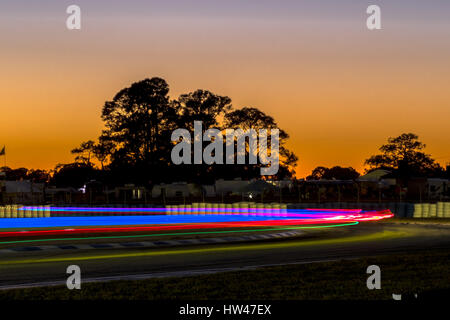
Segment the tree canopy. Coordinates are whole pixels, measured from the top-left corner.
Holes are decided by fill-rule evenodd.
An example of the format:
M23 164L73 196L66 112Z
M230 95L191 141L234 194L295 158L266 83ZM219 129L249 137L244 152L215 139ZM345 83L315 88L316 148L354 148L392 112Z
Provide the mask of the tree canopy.
M35 183L45 183L49 181L50 177L50 172L46 171L47 170L35 169L19 168L13 169L9 167L1 167L0 171L5 173L5 180L17 181L24 180L29 180Z
M259 130L260 129L279 129L280 167L280 176L287 177L293 176L295 172L294 171L298 161L298 157L291 151L290 151L286 145L289 135L284 130L280 129L274 118L268 115L256 108L248 107L244 107L244 108L230 112L225 115L224 122L224 127L236 129L240 128L244 130L251 129Z
M311 174L305 180L353 180L357 179L360 175L356 170L351 167L345 168L346 167L335 166L331 168L320 166L314 169Z
M90 140L82 143L71 152L76 155L76 162L85 166L94 166L93 158L97 159L103 168L120 183L127 182L148 183L177 181L210 182L220 178L231 179L238 177L245 179L250 179L259 176L259 165L218 165L174 165L171 160L171 152L173 145L171 134L176 128L184 128L193 133L193 121L203 121L203 130L214 128L222 129L238 127L244 129L267 129L278 128L280 132L280 168L276 177L280 178L293 176L298 157L286 147L286 142L289 136L284 130L280 129L274 119L256 108L245 108L234 110L230 97L218 95L207 90L199 89L186 94L182 94L173 101L169 96L169 86L164 79L154 77L136 82L118 92L111 101L106 101L103 107L101 117L104 123L104 128L97 142Z
M388 143L383 145L378 149L382 152L380 154L374 155L365 161L365 165L369 165L370 170L381 168L391 170L405 177L414 175L425 176L443 172L443 168L431 158L431 156L422 151L425 149L426 145L420 141L418 136L413 133L404 133L399 136L388 138Z

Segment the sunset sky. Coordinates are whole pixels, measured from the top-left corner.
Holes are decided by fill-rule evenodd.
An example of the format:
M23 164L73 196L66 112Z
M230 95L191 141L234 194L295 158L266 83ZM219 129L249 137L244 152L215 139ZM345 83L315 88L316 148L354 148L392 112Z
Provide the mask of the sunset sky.
M232 98L234 108L256 107L273 116L291 136L289 145L299 157L298 177L303 177L317 166L352 166L362 173L364 160L376 152L388 137L414 131L427 145L426 151L444 165L450 161L450 1L424 0L369 1L359 0L300 1L232 0L121 1L63 0L43 1L1 0L0 9L0 148L6 144L7 166L51 169L58 163L74 161L70 151L82 141L97 138L102 128L100 116L102 105L125 86L148 77L162 77L170 84L172 97L201 88ZM369 31L366 27L366 7L371 4L379 4L382 11L382 30ZM71 4L80 5L82 12L82 29L70 31L66 27L66 8Z

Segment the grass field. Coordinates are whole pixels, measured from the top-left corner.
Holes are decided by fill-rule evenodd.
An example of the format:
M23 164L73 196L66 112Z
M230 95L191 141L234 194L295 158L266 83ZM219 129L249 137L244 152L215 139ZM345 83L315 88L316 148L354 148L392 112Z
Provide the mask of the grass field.
M399 218L393 217L395 218L391 218L384 221L379 221L382 223L402 223L421 224L437 224L450 225L450 218Z
M442 298L450 294L450 252L428 252L421 253L375 257L353 260L297 265L270 267L248 271L230 272L180 278L169 278L134 281L120 281L82 284L82 289L69 291L65 286L0 291L0 299L41 300L117 299L132 300L176 299L181 300L222 300L226 299L241 300L257 299L270 300L329 300L358 299L369 300L392 299L392 294L402 294L404 298L410 298L417 294L419 298ZM381 290L367 290L366 282L369 275L366 271L367 267L374 264L381 268Z

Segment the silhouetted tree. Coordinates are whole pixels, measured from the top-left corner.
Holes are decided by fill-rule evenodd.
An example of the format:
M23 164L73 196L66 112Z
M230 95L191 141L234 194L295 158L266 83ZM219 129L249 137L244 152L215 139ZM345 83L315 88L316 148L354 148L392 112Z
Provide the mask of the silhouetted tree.
M37 169L32 169L28 171L27 175L27 179L35 183L48 183L51 177L50 172L49 172L45 170Z
M219 125L219 117L224 115L232 109L231 100L229 97L217 95L209 91L203 90L197 90L187 94L181 94L177 102L181 105L180 112L181 116L179 120L180 125L188 129L193 130L193 121L202 121L204 130L211 128L217 128Z
M431 175L437 172L443 172L441 166L432 159L430 155L423 152L422 150L427 146L418 140L418 136L412 133L404 133L397 137L388 139L388 143L381 146L380 148L381 154L375 155L366 160L365 164L369 165L371 170L379 168L387 169L395 171L401 176L405 177L413 175Z
M80 146L72 150L71 153L76 155L75 160L77 162L86 164L88 166L94 166L94 164L91 160L95 158L100 162L102 170L104 168L104 164L114 151L114 143L101 137L100 138L98 144L91 140L81 143Z
M50 181L58 187L71 187L80 188L88 182L97 178L98 172L95 168L91 166L84 163L72 163L68 164L58 164L55 168L53 176Z
M95 143L94 141L90 140L81 143L80 146L71 150L71 153L76 155L75 160L76 162L80 162L85 164L89 166L93 166L92 165L91 159L94 153Z
M312 172L311 175L308 176L307 175L306 180L320 180L325 178L323 178L325 174L325 173L330 169L322 166L318 166L320 167L316 167Z
M306 178L308 180L353 180L357 179L360 175L354 168L350 167L345 167L335 166L331 168L327 168L325 167L319 166L312 171L311 175Z
M177 112L177 104L170 102L168 94L170 88L162 78L151 78L134 83L129 87L121 90L111 101L107 101L103 107L102 116L106 128L100 138L101 145L110 144L107 149L111 152L111 167L118 170L128 170L130 175L137 174L141 177L147 177L151 173L156 176L164 174L164 170L167 166L167 162L170 158L171 144L171 132L176 128Z
M178 181L212 182L218 178L231 178L238 177L248 179L261 176L257 165L174 165L171 160L171 152L174 144L171 140L171 133L178 128L187 128L192 134L194 121L203 121L203 131L212 128L222 128L221 123L231 127L262 129L278 128L274 119L254 107L233 111L230 97L217 95L209 91L200 89L190 93L180 95L178 100L169 100L169 86L162 78L151 78L134 83L130 86L119 91L112 100L105 103L101 112L105 127L96 144L92 139L83 143L71 152L77 155L77 163L93 167L92 159L97 158L103 167L107 162L103 177L118 184L129 182L144 184L148 183ZM291 176L297 160L296 156L286 148L285 143L288 138L286 131L280 130L280 162L279 177Z
M190 131L192 138L194 138L194 121L202 121L202 133L211 128L220 128L220 119L228 112L232 110L231 99L226 96L221 96L206 90L200 89L190 93L180 95L176 102L179 107L179 117L176 122L180 128L185 128ZM183 180L194 181L200 183L213 183L215 179L221 176L223 165L208 165L203 163L194 165L185 165L171 166L171 176L176 180ZM194 149L192 151L191 157L193 158ZM210 142L204 142L205 146Z
M8 180L13 181L26 180L28 179L27 176L29 170L26 168L22 168L24 167L13 169L9 167L2 167L2 169L1 171L5 173L5 179Z
M12 181L29 180L36 183L45 183L49 181L50 177L50 172L45 170L37 169L31 169L23 168L12 169L9 167L0 167L0 172L4 172L5 174L4 178L7 180Z
M248 107L244 107L244 108L227 113L224 118L224 126L227 128L231 128L236 129L240 128L244 130L250 129L254 129L258 132L261 129L279 129L279 142L280 164L280 168L277 176L280 178L292 177L295 173L295 168L297 164L298 158L294 153L287 148L286 144L289 136L283 129L279 128L274 118L268 115L256 108ZM269 142L267 146L271 146Z
M98 143L94 145L93 151L96 158L100 163L101 165L101 169L103 170L105 164L108 160L114 151L115 150L115 146L113 142L107 139L105 141L104 137L100 137Z

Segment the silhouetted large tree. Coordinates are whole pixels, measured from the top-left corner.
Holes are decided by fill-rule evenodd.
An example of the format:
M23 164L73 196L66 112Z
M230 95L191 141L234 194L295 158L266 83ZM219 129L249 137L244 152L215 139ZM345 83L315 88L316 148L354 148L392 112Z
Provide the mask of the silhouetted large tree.
M279 127L274 118L268 115L256 108L248 107L244 107L244 108L227 113L224 119L224 126L227 128L231 128L236 129L240 128L244 130L251 129L259 130L262 129L279 129L280 167L279 172L277 176L281 178L290 177L295 174L294 168L295 169L298 159L294 153L288 149L286 145L289 135L284 130Z
M5 179L12 181L29 180L36 183L43 183L47 182L50 178L50 174L48 171L39 169L31 169L23 168L12 169L8 167L1 167L0 172L3 172L5 175Z
M152 78L133 83L130 87L123 89L116 95L112 101L107 101L103 107L102 118L105 123L106 128L102 135L105 140L116 143L116 151L118 156L125 156L127 161L131 164L156 164L170 145L170 135L176 124L176 108L170 103L168 94L169 88L165 80L158 78ZM117 158L113 154L113 161Z
M97 179L100 172L94 168L90 165L83 163L71 163L69 164L58 164L55 168L51 183L59 187L70 187L79 188L86 184L89 181Z
M169 85L162 78L151 78L134 83L118 92L112 100L105 103L102 112L102 119L106 125L97 143L90 141L85 142L71 152L77 155L76 161L86 166L93 166L92 158L96 158L102 165L109 163L105 168L109 175L108 181L114 180L118 183L129 182L148 183L178 181L212 182L218 178L239 178L248 179L260 176L259 165L174 165L171 160L171 152L174 144L171 140L171 133L178 128L185 128L193 134L193 121L203 121L203 131L213 128L267 129L278 128L274 119L255 108L245 108L233 111L230 97L217 95L207 90L199 90L179 96L178 100L169 100ZM280 130L280 147L281 163L278 177L292 176L297 157L284 146L288 136L285 131Z
M403 133L400 136L388 139L388 143L381 146L380 148L381 154L375 155L366 160L365 163L370 166L370 169L382 168L392 170L398 172L400 175L405 177L413 175L431 175L443 171L439 164L427 154L422 151L425 149L426 145L418 140L418 135L411 133Z
M85 164L89 166L93 165L92 164L91 160L94 155L95 146L95 142L93 140L89 140L81 143L80 146L71 150L71 153L76 155L75 160L76 162L80 162Z
M319 166L312 171L311 175L306 178L308 180L352 180L357 179L360 175L356 170L351 167L346 168L346 167L335 166L331 168L323 167L324 166Z
M151 175L160 176L164 174L164 170L167 166L167 162L170 158L171 142L171 132L177 127L177 104L170 102L168 94L169 90L168 84L162 78L151 78L134 83L129 87L118 92L112 101L106 101L102 111L102 119L105 123L106 128L99 139L102 146L111 153L111 163L110 167L120 171L126 170L131 180L137 177L145 179ZM112 146L105 147L108 142Z
M229 97L224 96L220 96L205 90L197 90L194 92L180 95L178 101L181 107L180 110L180 125L184 125L188 129L193 130L193 121L203 121L203 129L217 128L219 124L219 118L228 112L232 109L231 100Z

